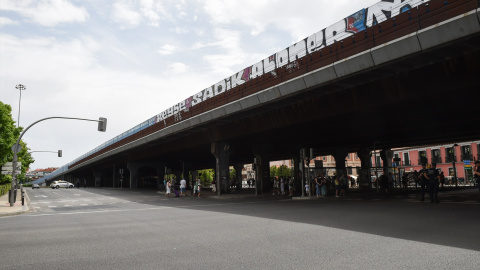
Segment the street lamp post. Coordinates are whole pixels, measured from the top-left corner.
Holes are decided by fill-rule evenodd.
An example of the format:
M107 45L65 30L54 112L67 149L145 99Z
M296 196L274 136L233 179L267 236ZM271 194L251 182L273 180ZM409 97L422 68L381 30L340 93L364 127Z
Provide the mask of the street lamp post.
M456 163L455 165L456 161L455 152L455 147L459 145L458 144L454 144L452 147L452 163L453 167L454 177L455 186L458 187L457 175L456 174Z
M50 119L69 119L78 120L91 121L98 122L98 131L102 131L102 132L106 131L107 119L100 117L99 120L95 120L79 118L63 117L47 117L49 118L44 118L37 121L33 123L29 126L22 132L17 140L15 145L13 147L13 157L12 168L13 166L12 175L12 187L10 190L10 206L14 206L15 200L15 191L17 187L16 170L17 161L18 157L18 153L20 150L20 143L21 139L28 129L34 125L42 121ZM58 154L61 155L61 150Z
M19 90L20 90L19 108L18 117L17 123L17 127L19 127L20 119L20 114L21 96L22 90L26 90L26 86L21 84L17 84L15 88Z

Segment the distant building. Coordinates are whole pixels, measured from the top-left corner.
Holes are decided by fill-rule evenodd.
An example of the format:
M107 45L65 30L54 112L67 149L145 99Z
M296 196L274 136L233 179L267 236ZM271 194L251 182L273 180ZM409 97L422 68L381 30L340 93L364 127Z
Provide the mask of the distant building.
M421 146L409 148L395 149L394 152L394 159L399 157L400 161L399 164L394 165L408 173L422 168L422 163L429 164L436 163L438 169L443 172L447 178L452 178L455 174L460 183L468 183L473 181L473 172L474 162L480 159L480 141L471 141L467 142L461 142L448 144ZM377 161L382 162L380 161L377 157Z
M57 169L59 168L52 167L50 168L42 169L30 170L26 172L26 177L31 179L33 181L48 175Z

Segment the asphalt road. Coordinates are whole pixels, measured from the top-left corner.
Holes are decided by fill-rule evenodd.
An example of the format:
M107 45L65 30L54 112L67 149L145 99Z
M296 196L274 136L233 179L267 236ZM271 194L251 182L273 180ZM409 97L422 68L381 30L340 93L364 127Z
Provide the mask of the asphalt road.
M480 204L478 189L440 194L441 203L418 202L417 195L389 197L351 195L346 198L324 198L317 200L292 200L286 197L266 197L222 200L210 198L166 198L153 191L76 188L55 190L49 189L27 190L33 212L0 218L0 269L263 269L480 269Z

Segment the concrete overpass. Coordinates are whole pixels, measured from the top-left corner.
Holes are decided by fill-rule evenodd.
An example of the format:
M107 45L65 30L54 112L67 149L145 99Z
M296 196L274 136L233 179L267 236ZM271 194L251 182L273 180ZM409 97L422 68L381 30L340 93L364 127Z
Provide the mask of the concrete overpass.
M228 177L228 165L257 162L258 178L267 183L269 176L268 161L293 158L298 165L300 148L315 148L315 155L332 155L339 160L343 160L348 152L358 152L365 170L370 166L370 154L374 141L378 141L377 147L385 150L402 146L479 139L480 125L476 124L480 105L480 15L479 2L475 0L439 1L435 0L418 6L348 37L294 59L283 65L210 98L202 103L150 124L140 131L108 144L71 163L50 179L87 178L101 186L118 186L118 168L124 168L129 181L124 182L124 186L138 187L136 180L142 171L162 178L165 167L185 172L208 168L216 168L218 180ZM343 161L338 163L337 170L344 169Z

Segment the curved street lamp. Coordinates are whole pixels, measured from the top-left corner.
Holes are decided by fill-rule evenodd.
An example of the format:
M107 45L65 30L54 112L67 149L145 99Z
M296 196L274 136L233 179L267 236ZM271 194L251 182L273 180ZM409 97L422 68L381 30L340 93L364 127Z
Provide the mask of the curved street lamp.
M98 131L102 131L102 132L106 131L107 118L101 117L97 120L78 118L64 117L48 117L39 120L35 122L26 128L20 135L16 142L16 143L13 147L13 157L12 168L13 166L12 175L12 186L10 190L10 194L9 198L10 206L14 206L15 200L15 191L17 187L16 170L18 156L17 155L20 150L20 143L21 139L28 129L34 125L42 121L50 119L69 119L78 120L91 121L98 122ZM59 155L62 153L59 151Z
M19 108L18 116L17 127L17 128L19 127L20 119L20 110L21 100L21 96L22 90L26 90L26 86L21 84L19 84L14 87L19 90L20 90Z

